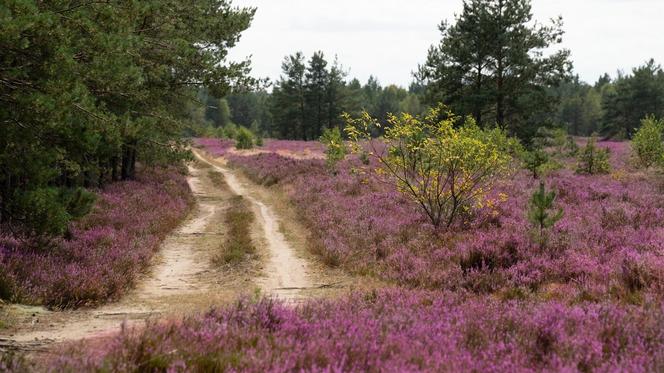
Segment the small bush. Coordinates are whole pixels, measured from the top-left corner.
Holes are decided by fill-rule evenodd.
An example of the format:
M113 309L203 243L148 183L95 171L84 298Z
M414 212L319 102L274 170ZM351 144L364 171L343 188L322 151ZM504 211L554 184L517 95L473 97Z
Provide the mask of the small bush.
M608 174L611 169L609 162L609 150L600 148L596 145L597 141L596 135L593 135L588 142L588 143L580 152L578 159L577 173L592 175L595 174Z
M664 120L658 120L653 116L647 116L642 122L641 126L632 139L632 149L638 159L640 166L647 168L656 165L664 164Z
M443 105L429 111L426 116L417 118L405 113L400 116L389 116L387 125L383 128L386 147L382 149L376 149L370 134L382 126L365 111L360 119L353 119L348 114L344 115L347 125L345 130L352 142L353 149L357 154L363 150L361 142L367 141L373 148L371 154L383 165L378 172L383 175L389 175L386 181L394 183L398 190L416 202L435 227L444 226L448 228L454 224L458 216L474 208L498 178L508 170L512 159L510 152L516 145L501 129L481 129L470 116L461 125L454 115Z
M579 148L578 144L573 136L567 136L567 138L565 148L570 156L575 156L578 154Z
M333 128L325 129L322 136L321 135L320 140L326 147L325 153L326 155L326 162L327 166L332 172L336 172L336 167L338 162L344 159L347 153L346 145L345 145L339 128Z
M74 219L80 218L88 214L92 209L96 200L96 195L93 193L88 191L83 188L74 188L76 189L61 190L60 197L64 204L69 215Z
M236 141L236 149L249 149L253 148L254 144L254 135L249 130L244 127L239 127L237 131L235 139Z
M239 132L238 126L232 123L230 123L225 126L220 128L221 132L221 137L229 139L236 139L238 135L238 130Z
M545 148L554 147L557 151L562 152L566 145L568 135L566 130L561 128L552 128L542 127L537 130L536 136L533 139L533 143L536 147Z

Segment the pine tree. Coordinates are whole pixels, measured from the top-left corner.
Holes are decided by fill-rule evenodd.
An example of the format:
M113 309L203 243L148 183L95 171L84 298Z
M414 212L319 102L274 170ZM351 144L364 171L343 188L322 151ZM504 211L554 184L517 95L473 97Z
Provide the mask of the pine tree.
M580 152L578 158L577 173L592 175L595 174L606 174L610 172L611 167L609 161L609 153L608 149L603 149L597 146L597 136L593 135L590 139L587 144Z
M76 212L62 197L74 188L101 186L113 180L135 178L138 163L149 165L185 158L187 150L182 137L185 122L191 119L191 104L196 101L197 87L208 87L211 96L223 97L233 85L243 85L252 82L247 76L249 62L229 62L227 55L252 20L255 10L234 7L226 0L198 0L183 2L174 0L129 2L86 2L25 0L4 2L0 7L0 17L3 26L0 35L0 121L2 128L0 146L0 224L22 229L26 234L59 233Z
M217 127L225 127L231 124L231 111L228 103L226 99L220 99L218 105L218 118Z
M271 111L274 118L274 123L279 136L283 138L298 139L306 139L306 122L307 124L305 74L306 68L303 54L299 52L294 55L289 56L285 58L282 64L283 74L275 87L273 92L272 109Z
M549 156L542 148L537 148L530 151L525 151L523 158L527 171L528 169L532 174L534 179L538 179L542 171L542 166L549 162Z
M473 116L479 124L509 126L511 132L525 138L531 136L539 125L535 119L543 113L552 112L556 101L545 88L557 85L568 73L571 67L568 50L561 50L544 57L543 53L562 41L562 19L557 19L549 26L534 24L530 0L466 0L462 12L451 25L444 21L440 27L442 39L439 45L430 48L426 62L418 70L417 77L427 84L426 96L430 105L442 101L450 105L460 114Z
M306 130L305 140L310 140L318 138L321 134L323 129L328 121L328 106L327 91L329 83L329 73L327 69L327 63L322 52L315 52L309 62L305 76L305 92L307 113Z
M336 57L330 69L327 90L327 105L328 109L327 124L327 128L340 128L344 125L341 116L345 110L346 102L346 97L345 80L346 74L340 65Z

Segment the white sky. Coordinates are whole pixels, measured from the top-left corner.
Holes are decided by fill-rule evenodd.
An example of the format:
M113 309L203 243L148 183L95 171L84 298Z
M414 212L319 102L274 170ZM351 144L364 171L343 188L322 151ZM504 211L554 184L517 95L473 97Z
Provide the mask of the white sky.
M281 62L286 55L301 51L309 58L314 51L323 50L329 62L336 54L343 66L350 71L349 77L358 77L363 83L372 73L384 85L394 83L406 86L412 81L411 73L425 58L430 45L441 39L437 27L443 18L451 20L461 9L462 0L234 0L233 5L258 7L258 11L251 28L244 33L239 44L231 53L231 58L240 59L252 55L253 76L277 79L281 71ZM618 68L627 71L651 58L664 65L664 0L532 0L535 17L540 23L562 14L565 24L564 48L571 49L575 72L588 82L594 82L604 71L614 75Z

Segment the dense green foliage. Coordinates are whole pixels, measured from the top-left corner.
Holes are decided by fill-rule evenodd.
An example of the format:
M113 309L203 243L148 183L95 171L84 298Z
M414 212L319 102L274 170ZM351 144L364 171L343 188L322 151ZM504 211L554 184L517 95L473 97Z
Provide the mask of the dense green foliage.
M651 115L664 116L664 70L651 59L643 65L635 68L628 74L619 73L614 80L607 74L603 75L593 86L580 81L577 77L570 82L566 82L552 90L560 98L561 102L557 113L548 120L566 126L571 135L588 136L596 131L606 138L623 139L628 139L632 137L645 117Z
M227 61L227 53L250 23L255 10L233 8L228 0L197 0L184 3L179 1L101 2L11 0L0 4L0 50L0 119L2 131L0 138L0 221L3 225L32 234L62 232L69 219L79 213L65 196L77 187L101 186L109 181L134 178L137 163L147 164L181 158L186 154L181 134L195 95L193 87L206 86L217 96L223 96L231 86L245 83L249 62L232 63Z
M602 101L609 81L600 80L597 85L593 86L579 80L579 76L575 76L572 80L561 83L561 85L552 89L552 93L560 99L560 103L557 110L548 121L566 127L571 135L580 136L588 136L600 129L603 114L602 105Z
M236 134L235 133L236 147L238 149L249 149L253 148L254 144L254 136L251 131L243 127L238 127Z
M611 168L609 162L609 150L605 148L601 148L597 146L597 138L594 134L588 141L587 145L582 149L580 151L578 158L577 173L592 175L595 174L605 174L609 173Z
M471 116L460 124L457 116L444 107L440 106L429 111L425 117L414 117L408 114L397 116L391 115L384 128L386 148L377 150L371 138L372 128L384 126L365 112L358 120L346 115L347 126L345 131L354 144L353 149L358 152L362 150L362 141L368 141L373 148L371 153L380 163L380 173L386 175L389 181L394 182L398 189L418 203L433 225L437 227L442 225L448 228L454 224L459 215L478 206L499 175L507 170L511 158L510 153L514 144L501 129L481 129Z
M326 156L326 163L329 170L336 173L336 166L338 162L344 159L347 153L347 149L342 136L341 132L338 127L325 129L319 141L326 146L325 154Z
M466 0L463 4L463 10L456 18L453 25L444 20L439 27L442 37L441 43L431 47L426 61L419 69L417 75L426 85L426 96L428 103L445 102L460 114L473 116L478 124L508 126L511 132L523 138L530 138L541 124L542 119L554 111L556 101L549 88L554 87L567 76L570 70L569 50L558 50L545 57L544 53L562 42L562 18L554 19L549 27L533 21L531 0Z
M653 116L649 116L642 121L642 125L632 139L632 148L639 161L640 165L647 168L657 164L664 165L664 120L658 120Z
M651 59L644 65L633 69L631 75L619 75L617 79L608 86L602 104L604 112L601 131L604 136L627 139L631 138L643 119L650 114L659 117L664 117L664 70Z
M390 113L396 114L406 112L416 115L421 114L424 110L417 93L392 85L383 88L375 77L370 77L364 87L357 79L345 80L347 74L336 60L329 68L322 52L316 52L306 64L304 54L298 53L286 57L282 65L283 73L276 85L270 98L271 128L268 132L275 137L291 139L311 140L318 139L326 128L343 127L341 113L346 112L358 115L365 110L373 116L385 121Z

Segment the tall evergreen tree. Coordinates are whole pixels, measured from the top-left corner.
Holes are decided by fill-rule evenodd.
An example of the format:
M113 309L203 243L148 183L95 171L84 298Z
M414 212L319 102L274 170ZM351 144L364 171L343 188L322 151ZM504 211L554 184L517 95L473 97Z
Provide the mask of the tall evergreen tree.
M0 225L22 227L29 233L58 233L71 215L62 199L63 190L80 186L102 185L111 180L134 178L137 162L147 164L179 158L185 153L185 144L181 139L184 118L190 114L190 104L196 97L195 86L207 86L219 98L232 86L245 83L249 62L232 63L227 61L227 54L250 23L255 10L233 7L228 0L197 0L184 3L176 0L129 2L32 1L4 1L0 6L0 50L0 124Z
M572 64L568 61L569 51L563 49L544 57L544 51L562 42L562 19L557 19L549 26L534 23L530 0L465 0L462 12L451 25L444 21L440 27L442 38L440 44L430 48L426 62L418 70L416 77L427 84L426 100L431 104L440 101L448 103L460 114L471 115L481 124L508 126L512 132L523 137L530 137L536 128L535 121L545 112L553 110L555 101L546 88L557 85L569 72Z
M327 63L322 52L315 52L311 58L305 75L306 81L305 85L306 89L307 119L306 123L307 129L304 139L309 140L317 139L322 134L322 130L328 121L328 102L327 91L329 83L329 72L327 69Z
M276 131L280 137L306 139L306 122L307 124L305 74L306 68L303 54L299 52L294 55L286 57L282 65L283 74L273 90L272 110Z
M231 124L231 110L228 103L227 99L218 99L218 114L219 112L218 118L217 127L225 127Z
M328 111L327 120L327 128L341 128L343 124L341 116L347 106L346 97L345 82L346 74L336 57L331 67L328 75L327 96Z

